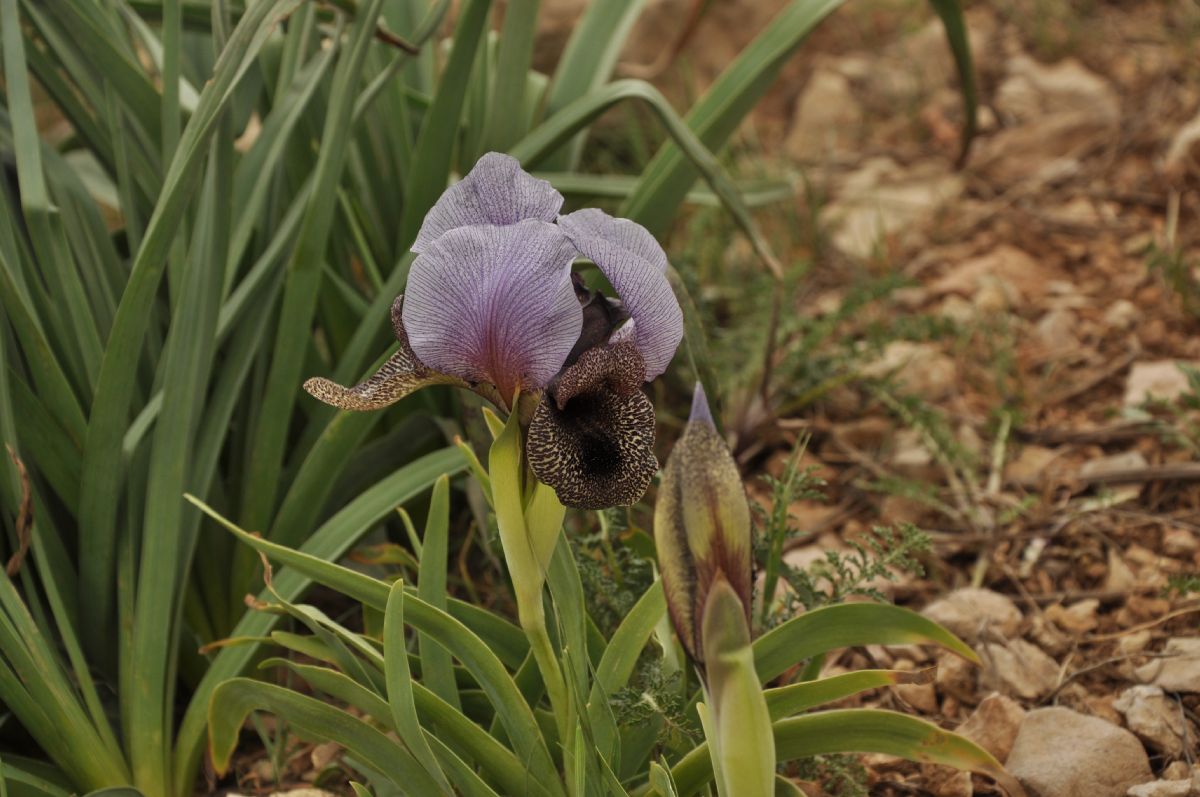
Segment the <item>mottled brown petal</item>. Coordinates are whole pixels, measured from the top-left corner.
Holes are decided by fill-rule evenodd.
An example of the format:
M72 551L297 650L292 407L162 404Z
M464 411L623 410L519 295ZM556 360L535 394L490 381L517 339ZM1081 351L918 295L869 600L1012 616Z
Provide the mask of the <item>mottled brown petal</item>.
M597 347L584 352L573 365L564 371L552 388L557 407L562 410L576 396L602 391L614 392L622 396L628 396L640 392L644 370L644 362L634 343L630 341L606 347Z
M631 345L589 350L561 376L550 397L544 397L533 412L526 447L531 468L539 480L553 487L562 504L585 509L598 509L635 503L642 497L659 465L654 455L655 419L653 404L640 388L644 367L635 347Z
M390 310L390 318L395 337L401 342L402 347L411 351L408 342L408 337L407 332L404 327L402 314L404 294L398 294L394 300Z
M394 403L423 387L434 384L457 384L466 386L461 380L434 372L422 365L409 347L401 326L396 329L400 342L400 348L370 377L357 385L347 388L323 377L311 378L304 383L304 389L318 400L343 410L366 411L381 409Z

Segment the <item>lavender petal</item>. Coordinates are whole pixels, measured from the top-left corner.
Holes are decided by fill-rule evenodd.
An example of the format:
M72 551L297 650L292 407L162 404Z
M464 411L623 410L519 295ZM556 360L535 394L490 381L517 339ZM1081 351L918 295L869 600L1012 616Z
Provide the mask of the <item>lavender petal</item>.
M666 370L683 336L682 311L666 277L667 261L665 253L648 231L631 221L612 217L598 209L588 209L558 217L558 223L580 253L594 261L614 287L631 318L632 334L645 361L647 382Z
M516 389L540 390L558 373L580 334L583 314L570 280L570 266L577 252L557 226L540 220L526 220L507 226L468 226L450 230L436 239L412 264L401 316L414 352L429 368L473 382L491 382L507 401Z
M433 242L450 230L473 225L511 225L526 219L537 219L549 222L554 220L563 203L563 196L546 181L532 177L521 169L520 163L510 156L493 152L484 155L463 179L445 191L428 213L411 249L418 254L425 252Z

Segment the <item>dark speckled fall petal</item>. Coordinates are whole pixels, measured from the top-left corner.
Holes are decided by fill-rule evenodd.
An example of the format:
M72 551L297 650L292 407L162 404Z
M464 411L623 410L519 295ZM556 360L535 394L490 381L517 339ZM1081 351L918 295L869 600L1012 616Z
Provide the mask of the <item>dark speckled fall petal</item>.
M367 411L380 409L390 405L421 388L434 384L453 384L467 388L467 383L457 378L434 372L423 365L411 349L402 319L403 294L394 300L391 311L393 330L400 344L399 349L373 374L363 382L351 387L346 387L321 377L307 379L303 388L320 401L340 409L355 411Z
M592 349L582 354L577 362L567 369L535 409L529 428L526 449L529 462L537 479L553 488L562 504L591 510L636 503L644 493L659 466L653 452L655 421L654 407L641 389L644 364L635 346L629 343L616 346Z

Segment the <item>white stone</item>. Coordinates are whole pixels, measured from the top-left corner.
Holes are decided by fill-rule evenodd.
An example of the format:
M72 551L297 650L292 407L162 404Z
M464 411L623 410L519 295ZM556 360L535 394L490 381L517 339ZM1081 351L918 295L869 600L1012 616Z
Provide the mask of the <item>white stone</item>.
M1052 65L1045 65L1024 54L1020 54L1010 59L1006 66L1008 75L996 92L995 106L1002 116L1021 121L1035 121L1048 113L1083 112L1114 120L1119 116L1119 101L1117 93L1107 81L1087 69L1074 59L1066 59Z
M819 67L810 77L799 99L785 146L788 155L801 162L819 161L832 153L845 149L862 127L863 113L849 81L842 73Z
M1163 534L1163 552L1172 557L1190 557L1200 549L1200 542L1191 531L1181 528L1170 528Z
M1174 755L1182 754L1185 730L1182 714L1178 705L1167 697L1160 687L1149 685L1137 685L1124 690L1118 697L1112 706L1124 716L1128 728L1158 750Z
M1125 797L1130 787L1153 780L1148 758L1140 741L1130 732L1098 718L1084 715L1062 707L1051 707L1030 711L1023 721L1006 764L1006 769L1029 790L1031 797Z
M1138 406L1149 400L1174 401L1189 391L1189 383L1186 375L1175 360L1161 360L1157 361L1135 363L1131 368L1126 383L1124 402L1126 406ZM1200 363L1187 363L1194 368Z
M863 366L861 374L873 378L891 377L900 390L913 393L928 401L944 398L953 391L957 383L957 368L955 362L935 345L930 343L896 340L888 343L879 357Z
M977 640L988 631L1006 638L1016 634L1022 619L1022 614L1013 601L1005 596L990 590L973 588L961 588L932 603L921 612L924 616L939 623L958 636L969 642Z
M891 235L915 233L935 218L942 209L961 195L966 185L962 175L948 171L946 165L931 163L904 169L888 158L871 158L861 168L847 177L836 198L821 214L821 223L832 230L831 241L838 250L852 258L867 259L873 256Z
M1026 711L1014 700L998 692L992 692L984 698L974 712L957 728L956 732L967 737L991 753L1002 763L1006 760L1010 753Z
M1135 670L1139 680L1153 684L1168 692L1181 692L1196 693L1200 692L1200 638L1190 638L1176 637L1168 640L1163 652L1166 656L1153 660Z
M988 666L983 675L983 682L1026 699L1033 700L1046 696L1058 686L1060 675L1059 664L1039 647L1022 639L1012 639L1003 644L991 643L982 644L981 653Z
M1162 163L1162 170L1168 178L1177 181L1182 181L1184 177L1190 174L1193 178L1200 177L1200 112L1195 117L1179 129L1172 138Z
M1131 787L1127 792L1128 797L1188 797L1193 794L1194 781L1190 779L1185 780L1159 780Z

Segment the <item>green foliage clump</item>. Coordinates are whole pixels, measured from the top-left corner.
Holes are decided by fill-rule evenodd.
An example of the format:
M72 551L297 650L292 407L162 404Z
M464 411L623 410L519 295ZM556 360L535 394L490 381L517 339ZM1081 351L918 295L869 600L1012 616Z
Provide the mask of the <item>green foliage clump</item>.
M789 505L798 500L823 500L825 482L814 474L814 467L801 469L798 464L804 445L803 441L778 478L764 476L762 480L772 488L770 507L756 506L763 527L757 542L757 559L765 572L763 626L772 627L801 611L842 602L849 596L861 596L884 602L886 598L872 583L881 578L894 581L899 573L925 574L919 556L931 550L930 536L909 522L900 524L898 529L877 526L860 538L847 540L850 551L824 551L824 557L805 568L793 567L782 560L782 553L788 541L805 537L808 532L795 526L788 513ZM790 587L790 592L781 604L771 605L766 599L781 578Z
M1163 594L1169 595L1173 593L1180 598L1186 598L1190 595L1200 593L1200 572L1192 572L1188 573L1173 574L1168 576L1168 582Z
M831 797L867 797L869 792L868 773L858 756L850 754L834 754L817 756L799 762L797 775L804 780L820 782L824 791Z

